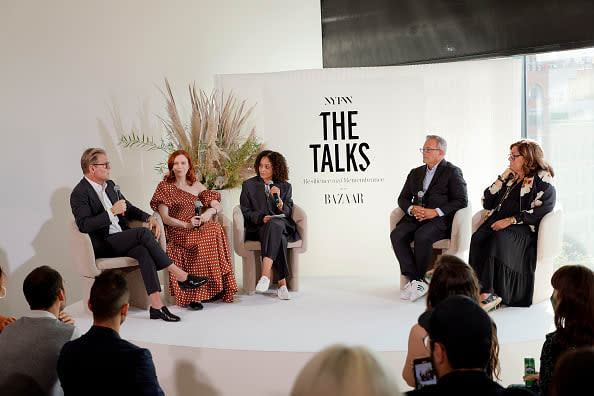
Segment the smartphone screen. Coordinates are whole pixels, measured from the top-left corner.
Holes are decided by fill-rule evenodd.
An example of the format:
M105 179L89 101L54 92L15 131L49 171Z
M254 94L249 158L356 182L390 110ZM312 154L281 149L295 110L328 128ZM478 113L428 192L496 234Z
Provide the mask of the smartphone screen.
M428 385L437 384L437 378L436 373L433 367L431 359L428 357L426 358L416 359L413 361L414 367L414 372L416 387L416 389L420 389Z

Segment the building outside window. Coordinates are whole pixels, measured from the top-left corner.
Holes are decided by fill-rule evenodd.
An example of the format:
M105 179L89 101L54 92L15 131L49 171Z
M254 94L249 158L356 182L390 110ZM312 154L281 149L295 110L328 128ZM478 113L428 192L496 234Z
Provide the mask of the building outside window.
M567 264L582 264L594 269L594 63L594 48L554 52L526 56L526 133L528 138L534 139L541 143L547 158L555 171L555 183L557 190L557 199L563 205L564 219L563 252L557 259L556 266Z

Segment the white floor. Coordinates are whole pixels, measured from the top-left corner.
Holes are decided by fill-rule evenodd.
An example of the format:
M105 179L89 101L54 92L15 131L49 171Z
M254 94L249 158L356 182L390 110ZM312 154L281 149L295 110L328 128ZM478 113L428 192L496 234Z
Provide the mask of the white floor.
M178 346L245 351L315 352L331 344L339 342L367 346L376 351L406 351L409 330L425 307L424 298L412 303L400 302L396 279L363 278L301 278L301 291L292 294L291 301L280 301L274 293L252 296L238 295L234 303L207 303L202 311L192 311L174 306L170 308L172 312L182 317L182 322L169 323L159 320L149 320L148 311L132 309L120 332L123 338L136 342ZM553 315L550 303L546 301L527 308L505 308L492 314L498 326L499 340L501 345L533 341L544 341L544 335L553 330ZM85 331L91 326L92 320L79 301L68 308L80 328Z

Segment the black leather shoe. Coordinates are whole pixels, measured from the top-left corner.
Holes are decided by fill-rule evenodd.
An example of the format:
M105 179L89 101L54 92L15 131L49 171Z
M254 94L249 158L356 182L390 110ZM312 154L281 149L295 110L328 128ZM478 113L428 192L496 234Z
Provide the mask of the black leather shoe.
M177 316L171 313L166 306L164 306L160 309L156 309L152 307L149 308L150 315L150 319L161 319L168 322L176 322L180 321L180 317Z
M221 291L221 292L217 294L211 298L206 300L203 300L203 302L214 302L222 299L223 297L224 291Z
M178 280L178 283L179 287L183 290L194 289L199 287L207 283L209 279L206 277L199 277L194 275L188 274L188 276L186 280L182 282Z
M193 301L188 304L188 308L192 309L193 310L201 310L204 308L202 303L201 302L197 302Z

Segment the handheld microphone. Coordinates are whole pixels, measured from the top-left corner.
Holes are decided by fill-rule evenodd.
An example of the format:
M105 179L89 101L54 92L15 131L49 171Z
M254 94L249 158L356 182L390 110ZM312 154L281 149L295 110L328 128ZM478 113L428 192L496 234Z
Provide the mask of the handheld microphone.
M420 190L422 191L418 191L417 196L417 202L418 206L424 207L423 198L425 194L424 191Z
M195 200L195 216L199 216L200 215L200 211L203 205L201 201L197 200L196 202ZM192 229L197 230L198 230L198 226L196 226Z
M121 191L120 186L118 185L114 185L114 190L116 193L117 200L121 200L122 198L120 191ZM126 211L122 212L122 215L125 216L125 212Z
M271 179L267 184L267 190L270 191L270 189L274 184L274 183ZM276 203L279 203L279 198L277 193L274 193L273 196L275 200Z

